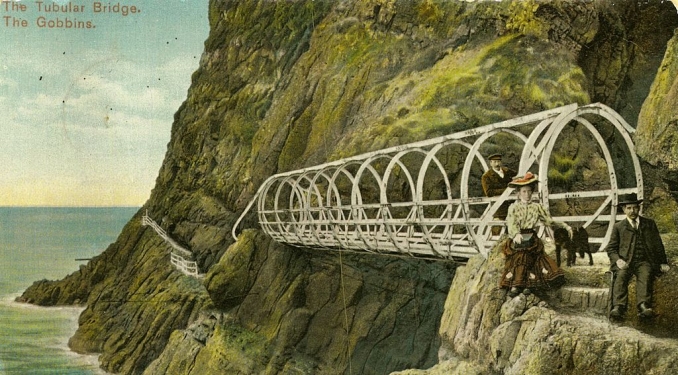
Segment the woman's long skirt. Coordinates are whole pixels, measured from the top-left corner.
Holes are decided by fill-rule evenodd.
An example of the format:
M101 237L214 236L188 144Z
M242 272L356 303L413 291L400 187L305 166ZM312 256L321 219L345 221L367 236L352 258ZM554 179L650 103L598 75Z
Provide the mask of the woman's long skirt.
M505 256L505 265L500 282L500 287L507 288L515 287L522 288L557 287L564 283L564 273L556 264L554 260L545 253L543 242L538 237L531 246L524 248L517 248L512 240L507 239L502 247L502 251Z

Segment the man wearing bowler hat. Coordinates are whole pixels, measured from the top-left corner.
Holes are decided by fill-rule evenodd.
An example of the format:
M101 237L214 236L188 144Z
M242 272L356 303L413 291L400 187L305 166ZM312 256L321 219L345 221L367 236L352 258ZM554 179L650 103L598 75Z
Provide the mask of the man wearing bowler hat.
M502 194L517 173L513 170L502 165L502 154L493 154L488 157L490 168L482 175L481 180L482 187L485 195L488 197L498 196ZM496 220L505 220L508 212L508 208L512 202L508 201L503 203L495 213L493 218Z
M632 275L636 276L636 298L638 313L641 318L650 318L654 316L652 308L652 288L655 277L660 274L669 270L668 262L663 243L656 225L654 221L639 215L641 200L637 199L637 194L628 194L620 197L619 205L623 210L626 217L614 225L609 244L605 248L610 260L613 279L611 293L611 302L610 319L617 320L623 318L626 310L628 297L628 285Z

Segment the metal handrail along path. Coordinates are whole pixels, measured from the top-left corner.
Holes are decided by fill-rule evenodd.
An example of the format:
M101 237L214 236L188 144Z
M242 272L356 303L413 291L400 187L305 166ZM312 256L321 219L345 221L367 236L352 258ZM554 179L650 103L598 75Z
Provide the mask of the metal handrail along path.
M203 275L199 273L197 262L185 259L193 256L192 252L182 247L167 234L165 230L156 223L146 212L142 217L142 226L150 226L165 242L169 244L172 249L170 256L170 262L176 269L189 276L199 278L203 276Z

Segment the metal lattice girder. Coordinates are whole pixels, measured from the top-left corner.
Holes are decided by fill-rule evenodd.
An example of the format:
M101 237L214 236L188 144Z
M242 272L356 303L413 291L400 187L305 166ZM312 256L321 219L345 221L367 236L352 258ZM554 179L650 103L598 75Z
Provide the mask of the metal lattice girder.
M263 183L234 226L233 233L234 239L240 222L255 203L259 222L263 230L275 240L290 245L316 248L353 250L437 258L467 258L479 253L485 256L500 237L490 228L504 225L504 221L493 221L494 214L505 201L514 199L512 189L506 189L501 196L486 197L478 193L479 179L472 174L473 167L487 170L488 166L480 151L489 139L500 133L507 134L523 145L519 163L519 176L530 170L540 175L539 201L548 209L557 201L596 200L595 211L582 215L561 215L553 219L588 228L594 224L603 229L589 236L590 242L603 247L607 244L616 216L619 194L636 193L642 200L643 186L640 165L630 136L634 131L617 112L602 104L570 105L427 140L385 149L298 170L273 175ZM607 167L610 185L596 190L560 192L549 193L549 161L559 136L568 124L576 124L587 131L600 148ZM608 142L601 134L601 126L609 133L621 136L624 156L632 164L635 181L620 187ZM452 147L464 162L460 172L448 171L442 152ZM456 173L457 179L450 179Z

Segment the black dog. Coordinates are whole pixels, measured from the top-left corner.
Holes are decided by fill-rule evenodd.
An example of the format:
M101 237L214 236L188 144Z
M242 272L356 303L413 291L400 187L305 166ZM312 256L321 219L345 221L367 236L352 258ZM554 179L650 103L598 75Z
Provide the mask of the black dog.
M593 265L593 260L591 250L589 244L589 238L588 233L584 227L573 228L573 236L570 240L567 230L558 226L554 230L554 237L556 248L556 257L557 265L560 266L561 262L561 252L564 247L567 251L567 266L571 266L575 264L577 252L581 258L584 258L584 254L587 253L589 257L589 265Z

